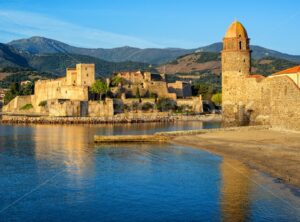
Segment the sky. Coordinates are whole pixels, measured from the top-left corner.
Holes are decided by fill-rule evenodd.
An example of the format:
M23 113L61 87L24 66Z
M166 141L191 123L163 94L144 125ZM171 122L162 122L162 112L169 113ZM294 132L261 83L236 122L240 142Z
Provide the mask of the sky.
M222 1L210 0L87 0L83 1L75 0L0 0L0 42L4 43L17 39L35 36L41 36L58 40L76 46L94 48L110 48L128 46L143 48L165 48L169 47L180 48L195 48L221 41L229 25L237 18L246 28L252 44L257 45L287 53L300 55L300 46L299 42L300 30L300 1L294 0L253 0L249 1L233 0Z

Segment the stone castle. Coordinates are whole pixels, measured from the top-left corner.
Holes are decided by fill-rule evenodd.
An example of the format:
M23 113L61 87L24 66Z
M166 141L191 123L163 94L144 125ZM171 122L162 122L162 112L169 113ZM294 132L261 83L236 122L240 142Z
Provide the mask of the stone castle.
M285 128L293 130L300 130L300 121L298 109L300 105L300 66L293 67L289 69L279 72L267 77L257 74L251 74L251 56L250 43L247 32L243 25L239 22L235 21L229 27L223 40L222 63L222 96L223 120L226 125L253 125L258 124L271 125L275 127Z
M130 96L136 96L136 92L138 91L142 97L148 97L153 94L160 98L168 98L176 100L178 98L187 98L192 96L191 88L191 84L187 82L179 81L172 83L167 83L166 79L164 74L157 74L149 72L138 71L134 72L124 72L116 73L115 76L122 78L125 82L122 87L125 89L126 93Z
M155 74L148 72L137 71L135 72L125 72L114 74L122 79L122 84L111 88L113 99L107 98L103 101L92 101L89 90L95 81L95 64L77 64L75 68L66 68L66 77L55 79L35 81L34 94L26 96L18 96L3 107L3 112L7 114L37 115L54 116L80 116L99 117L114 116L115 114L124 112L124 106L129 106L137 102L141 107L146 103L154 108L158 98L167 98L173 100L177 106L188 107L192 111L196 113L203 113L202 104L202 100L201 96L196 97L192 97L190 84L185 82L177 81L174 83L167 83L163 74ZM117 96L120 91L122 92L121 98ZM110 84L109 78L106 84ZM139 89L139 97L136 95ZM150 96L155 94L155 98ZM125 97L129 94L129 98Z
M66 77L56 79L42 80L35 81L34 95L22 96L18 96L11 101L10 103L3 107L3 111L7 113L17 113L38 114L54 116L97 116L96 110L102 109L99 115L105 113L108 115L113 115L113 105L111 101L109 101L105 104L97 103L89 100L89 88L95 81L95 64L77 64L75 68L66 68ZM28 110L21 109L22 107L26 107L27 104Z

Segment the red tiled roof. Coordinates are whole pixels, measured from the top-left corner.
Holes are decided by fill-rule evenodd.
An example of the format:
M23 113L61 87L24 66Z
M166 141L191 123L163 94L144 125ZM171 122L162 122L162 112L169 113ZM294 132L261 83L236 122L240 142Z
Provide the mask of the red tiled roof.
M300 72L300 65L296 66L295 66L279 72L273 74L273 75L277 75L286 74L296 73Z

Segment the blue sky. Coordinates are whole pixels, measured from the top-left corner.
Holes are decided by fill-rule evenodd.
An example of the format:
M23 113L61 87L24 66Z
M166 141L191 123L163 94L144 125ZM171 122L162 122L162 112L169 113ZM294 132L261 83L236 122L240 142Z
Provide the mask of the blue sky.
M241 1L235 0L220 1L210 0L102 0L88 0L84 1L74 0L0 0L0 42L6 42L16 39L34 36L42 36L59 40L76 46L109 48L127 45L141 48L156 47L164 48L169 47L194 48L221 41L226 30L232 21L236 18L244 24L251 39L250 43L292 54L300 54L299 38L300 34L300 1L262 0Z

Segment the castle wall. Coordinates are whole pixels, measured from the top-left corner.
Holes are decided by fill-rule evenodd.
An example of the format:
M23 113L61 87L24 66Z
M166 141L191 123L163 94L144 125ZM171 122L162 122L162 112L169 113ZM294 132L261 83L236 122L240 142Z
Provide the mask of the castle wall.
M300 86L300 73L294 73L290 74L282 74L277 76L286 76L292 79L299 88Z
M26 105L28 104L32 104L33 96L31 95L27 95L29 96L18 96L13 99L10 103L3 107L3 112L13 112L17 113L22 112L21 108Z
M66 78L62 78L58 80L47 80L37 81L35 85L35 99L34 106L38 106L41 101L43 101L55 99L63 99L78 100L87 101L88 99L88 87L66 85Z
M261 105L258 111L260 114L265 116L269 115L269 121L272 126L280 128L284 128L294 130L300 130L300 119L299 117L300 113L299 109L300 103L300 91L299 87L295 84L293 80L286 76L273 76L265 79L262 83L261 88L263 100L261 100Z
M300 90L293 80L287 76L273 76L261 79L253 78L248 78L240 79L237 84L233 84L230 90L231 94L231 100L224 101L223 108L223 117L226 125L271 125L275 127L296 130L300 130L300 121L298 109L300 105Z
M180 81L176 81L176 82L167 84L168 90L171 93L176 93L177 97L181 98L185 97L189 97L192 96L191 87L189 83L187 83Z
M54 99L55 100L48 100L47 102L47 106L49 114L49 116L63 116L61 117L70 116L81 116L81 101L58 100Z
M182 106L186 105L191 107L194 112L198 113L202 113L203 111L202 97L201 95L198 97L193 97L186 99L177 99L176 102L177 106Z
M128 84L139 84L143 83L144 80L149 80L151 77L151 73L150 76L148 72L146 75L146 79L144 79L144 74L143 76L142 72L138 71L136 72L122 72L117 74L117 76L121 77L122 78L127 81Z
M107 99L104 101L89 101L88 104L88 115L91 117L110 117L114 115L114 104L112 99Z
M169 93L167 83L164 81L152 81L150 82L144 83L144 87L150 92L148 93L153 93L157 95L159 96L157 97L164 98L177 99L176 93Z

